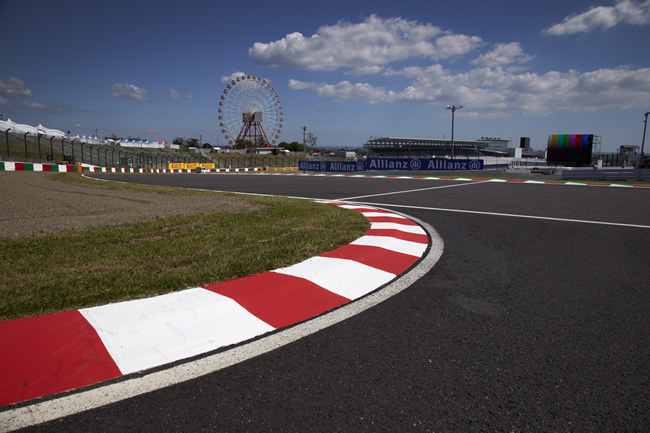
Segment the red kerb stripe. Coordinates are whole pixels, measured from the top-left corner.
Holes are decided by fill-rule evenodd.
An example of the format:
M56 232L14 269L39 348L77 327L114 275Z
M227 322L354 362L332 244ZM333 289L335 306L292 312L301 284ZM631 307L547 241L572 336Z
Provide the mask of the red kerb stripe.
M324 253L320 256L324 257L335 258L352 260L380 270L398 275L406 270L418 260L415 256L409 255L373 246L355 245L346 245L336 250Z
M397 238L397 239L425 244L428 244L428 236L425 234L419 234L406 232L395 229L370 229L365 235L372 236L383 236Z
M0 322L0 345L3 349L3 353L0 357L0 405L4 405L69 390L120 376L121 373L104 346L96 331L77 310L29 318Z
M206 289L233 299L252 314L275 328L281 328L310 318L350 301L346 298L325 289L305 279L272 272L266 272L259 274L225 282L212 284L204 287Z

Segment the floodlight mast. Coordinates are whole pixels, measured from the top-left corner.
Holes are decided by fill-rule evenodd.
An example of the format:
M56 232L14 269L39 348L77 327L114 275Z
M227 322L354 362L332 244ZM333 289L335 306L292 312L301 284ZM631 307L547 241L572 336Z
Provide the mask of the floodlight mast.
M462 106L448 105L446 108L451 110L452 114L452 118L451 139L451 158L454 159L454 118L455 112L457 109L461 109L464 107Z
M644 148L646 132L648 116L650 112L645 112L644 114L645 118L644 123L644 128L642 142L640 156L640 166L643 166L644 162Z

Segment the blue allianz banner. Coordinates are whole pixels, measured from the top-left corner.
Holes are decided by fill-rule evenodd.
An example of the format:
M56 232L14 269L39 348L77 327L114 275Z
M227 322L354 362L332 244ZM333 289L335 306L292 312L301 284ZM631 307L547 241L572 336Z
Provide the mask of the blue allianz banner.
M436 170L445 171L475 171L484 169L484 161L480 160L435 158L431 159L381 158L368 158L365 162L345 161L299 161L299 170L304 171L334 172L337 173L353 173L369 171L432 171Z
M388 158L370 158L366 160L366 171L385 170L414 171L439 170L467 171L484 170L484 160L454 159L437 158L427 159L410 159Z
M299 170L306 171L313 171L345 173L365 172L365 166L363 162L349 161L299 161Z

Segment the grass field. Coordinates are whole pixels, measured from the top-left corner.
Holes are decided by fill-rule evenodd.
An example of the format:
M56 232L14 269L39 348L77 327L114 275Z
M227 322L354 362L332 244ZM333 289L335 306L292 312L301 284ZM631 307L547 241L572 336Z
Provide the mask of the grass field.
M293 264L348 243L364 234L369 228L368 220L356 212L310 201L281 198L237 196L247 203L246 210L234 210L198 215L162 218L125 225L100 227L67 233L24 237L0 242L0 320L5 320L56 312L151 296L245 276ZM188 194L197 195L215 193L168 188L89 181L76 174L57 174L55 178L69 182L89 184L103 188L129 189L166 194Z

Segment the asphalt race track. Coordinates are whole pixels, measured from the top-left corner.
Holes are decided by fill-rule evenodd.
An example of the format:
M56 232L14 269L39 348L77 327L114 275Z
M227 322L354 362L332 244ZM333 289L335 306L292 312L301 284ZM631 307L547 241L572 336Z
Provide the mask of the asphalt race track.
M30 428L25 431L188 431L280 431L284 432L349 431L424 431L447 432L474 431L647 431L650 419L650 188L637 188L324 176L181 174L93 174L97 178L239 192L355 201L402 212L434 226L446 244L440 262L415 284L381 304L343 322L278 349L211 374L167 388Z

